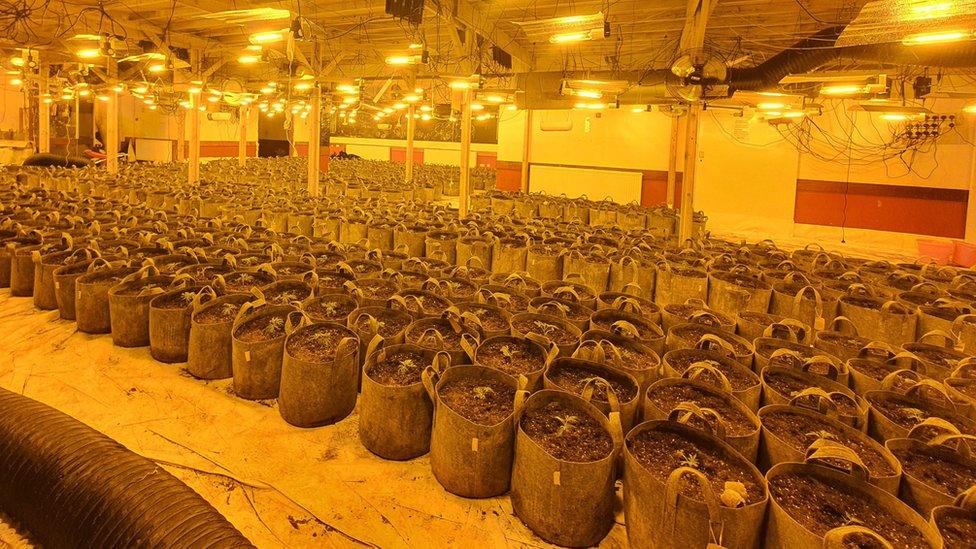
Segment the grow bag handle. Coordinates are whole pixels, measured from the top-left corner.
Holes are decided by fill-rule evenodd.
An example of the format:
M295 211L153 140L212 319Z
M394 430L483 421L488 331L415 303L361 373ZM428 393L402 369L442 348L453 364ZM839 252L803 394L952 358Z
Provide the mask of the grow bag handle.
M882 359L887 360L896 356L899 352L888 344L883 342L871 341L859 350L857 357L860 358L867 358L871 355L879 355L885 357Z
M560 299L564 299L580 303L582 300L577 290L571 286L560 286L553 290L552 297Z
M233 325L235 330L245 318L255 310L267 304L263 298L258 298L244 303L239 310L234 320Z
M311 318L303 311L297 310L287 313L285 325L285 332L288 336L300 328L307 326L312 323ZM351 338L346 337L342 339L337 347L337 349L342 347L342 343Z
M922 376L917 371L909 369L900 369L887 374L883 379L881 385L882 390L891 391L896 392L900 382L908 380L909 384L915 384L922 380Z
M726 340L716 335L706 333L700 337L698 341L695 345L695 349L717 351L727 357L732 358L736 356L734 347Z
M476 357L479 346L478 342L473 342L470 340L462 337L460 343L461 348L465 353L468 357L472 364L476 364Z
M817 387L809 387L793 395L789 401L789 405L813 410L830 418L834 418L838 415L837 408L837 404L830 398L830 394L821 388Z
M926 333L917 339L917 343L925 343L931 339L941 339L941 346L948 349L955 349L959 343L958 338L955 336L943 330L933 330Z
M935 395L935 400L940 401L942 407L955 412L956 405L948 395L944 385L931 379L926 378L919 381L907 388L905 392L905 396L923 399L927 398L922 395L923 390L929 390L930 394Z
M602 377L594 376L584 380L584 385L580 395L586 402L591 402L597 386L604 388L611 412L615 411L620 412L620 404L619 399L609 382Z
M640 304L635 298L624 296L619 296L611 303L611 308L619 311L628 312L639 315L642 315L642 309Z
M971 356L960 360L957 364L957 366L951 373L950 377L955 378L960 378L965 379L975 377L970 375L969 375L971 371L976 370L976 357Z
M210 284L200 289L194 296L191 303L191 309L195 314L202 306L202 305L217 298L217 293Z
M668 477L665 486L665 495L663 504L663 525L665 535L671 535L676 529L678 501L681 490L680 483L684 477L690 477L699 485L708 514L710 535L713 541L718 542L722 539L724 524L721 519L721 502L717 497L707 477L697 469L691 467L683 466L672 471Z
M713 312L708 310L699 310L693 312L688 319L689 323L693 323L708 326L717 327L721 327L722 323L720 317Z
M893 547L883 536L871 529L864 526L856 525L847 525L834 528L824 534L823 549L845 549L849 547L848 539L855 536L863 536L868 537L884 549L893 549Z
M707 375L712 377L717 382L717 386L725 392L729 393L733 393L733 388L727 376L713 365L706 361L699 361L690 365L682 374L682 378L694 380L701 380Z
M799 316L800 310L804 297L808 294L812 294L815 307L815 323L820 324L824 322L823 313L823 298L820 292L814 286L810 285L808 280L808 284L796 292L793 298L793 303L792 312L795 317ZM824 329L822 324L819 329Z
M530 332L524 336L525 338L548 349L557 345L547 337L541 334L534 332Z
M869 476L869 471L857 454L848 447L836 442L825 439L818 439L806 450L805 463L814 463L850 474L855 479L866 483ZM837 460L845 463L849 466L845 468L836 465Z
M934 416L925 419L914 426L909 430L906 438L924 441L926 438L923 433L925 429L933 429L939 434L960 434L959 430L955 425L944 419Z
M976 486L972 486L958 495L954 500L953 505L971 512L976 511Z
M185 273L175 274L168 287L172 289L184 288L194 283L195 283L195 279L191 276Z
M547 314L561 318L566 319L570 310L568 306L554 299L545 302L536 307L538 313L543 314Z
M611 324L610 331L616 335L632 339L639 339L641 335L640 330L632 323L625 320L617 320Z
M931 439L926 443L931 447L948 447L963 457L970 458L972 453L970 443L976 442L976 436L962 433L949 433L937 435ZM949 446L955 443L955 446Z
M696 418L703 422L711 433L724 441L727 437L727 424L719 413L712 408L702 407L691 401L684 401L676 405L668 414L667 420L687 425L691 419Z
M798 279L810 287L812 287L810 279L803 273L799 271L797 266L792 262L787 260L779 263L776 267L779 271L788 268L795 269L788 272L784 275L783 281L789 283L794 283L798 281Z
M830 323L828 329L842 334L858 337L859 333L855 324L848 318L844 316L836 316ZM845 332L844 328L849 329L849 332Z
M806 338L807 328L803 324L798 321L787 318L771 324L763 331L763 337L770 338L783 339L794 343L798 343Z
M440 372L432 365L426 367L421 374L421 380L428 396L436 409L438 400L436 387L440 379Z
M816 355L802 361L800 369L804 372L810 372L818 367L827 369L825 373L814 372L815 375L819 375L827 378L835 382L840 374L841 368L836 362L829 357L824 355ZM800 356L797 352L796 356Z
M98 257L92 261L86 269L86 273L93 273L107 268L111 268L111 264L105 259L101 257Z
M118 284L123 284L138 280L146 279L152 276L159 276L159 271L152 263L145 265L135 272L128 275L121 280Z

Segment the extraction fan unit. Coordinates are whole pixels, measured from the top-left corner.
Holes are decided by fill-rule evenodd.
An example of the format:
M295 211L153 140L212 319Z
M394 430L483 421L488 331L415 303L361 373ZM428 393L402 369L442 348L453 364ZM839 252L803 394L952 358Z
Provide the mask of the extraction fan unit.
M682 51L670 65L670 71L666 83L669 95L689 103L705 99L723 97L728 97L727 72L727 64L716 53L704 48Z

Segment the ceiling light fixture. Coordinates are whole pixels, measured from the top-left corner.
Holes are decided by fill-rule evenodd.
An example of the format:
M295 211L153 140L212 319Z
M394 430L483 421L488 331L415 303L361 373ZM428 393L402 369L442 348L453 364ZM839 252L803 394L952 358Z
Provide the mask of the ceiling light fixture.
M585 32L577 32L557 34L550 37L549 42L555 44L561 44L592 40L592 32L587 31Z
M76 52L76 56L83 59L93 59L101 56L101 51L97 48L84 48L86 49L81 49Z
M972 34L970 32L958 31L948 31L946 32L923 33L908 36L902 41L906 45L923 45L958 41L971 38Z
M419 60L419 56L413 55L397 55L393 56L390 56L385 59L386 64L390 65L399 66L407 65L412 64L416 64Z
M246 54L238 57L238 63L243 64L254 64L260 61L262 57L255 55Z
M834 86L826 86L821 88L820 93L822 95L833 95L837 96L844 95L853 95L863 93L863 87L856 85L836 85Z
M976 114L976 103L965 106L963 109L964 112L971 114Z
M786 105L782 103L769 102L757 103L757 108L764 110L780 110L786 107Z
M277 30L275 31L259 32L250 35L249 39L250 43L259 44L271 43L280 41L284 39L286 30Z

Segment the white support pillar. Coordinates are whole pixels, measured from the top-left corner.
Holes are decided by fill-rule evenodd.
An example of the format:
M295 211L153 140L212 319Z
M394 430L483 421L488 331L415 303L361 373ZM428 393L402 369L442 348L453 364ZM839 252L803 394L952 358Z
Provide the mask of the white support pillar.
M38 104L38 116L37 149L39 153L50 153L50 103L45 102L46 96L49 92L49 79L50 67L49 63L45 61L41 61L39 65L38 92L37 96Z
M106 69L110 79L108 83L111 87L107 92L108 99L106 103L104 135L102 136L106 154L106 168L109 174L117 174L119 167L118 161L119 151L119 97L115 89L117 74L117 61L113 58L108 58Z
M524 193L529 193L529 188L530 160L531 156L531 139L533 131L533 111L527 108L526 114L523 149L523 154L521 170L520 190Z
M245 166L247 155L247 131L250 113L250 105L240 105L238 114L239 122L239 147L238 156L239 166Z
M670 150L666 192L666 204L668 208L674 208L676 184L678 154L679 134L681 120L678 116L671 119Z
M469 87L463 90L462 102L460 164L459 193L459 218L466 218L468 211L470 180L470 154L472 130L472 118L471 113L472 91Z
M406 141L405 174L405 182L410 183L413 179L414 166L415 136L417 122L416 117L416 107L415 103L411 103L408 107L406 114L407 118Z
M686 132L686 142L684 154L684 167L682 185L682 199L680 207L679 238L679 243L684 243L686 239L692 238L694 209L694 191L698 154L697 144L698 144L699 123L702 107L701 103L692 103L688 110Z
M200 160L200 108L203 104L202 91L198 91L202 86L195 86L190 94L191 107L187 119L189 133L188 178L190 184L199 184ZM200 78L200 71L201 63L199 50L193 49L190 53L190 62L193 80Z
M320 84L316 83L312 90L310 101L311 108L308 119L308 163L307 186L308 193L312 196L319 196L320 192L321 134L321 109L322 97Z

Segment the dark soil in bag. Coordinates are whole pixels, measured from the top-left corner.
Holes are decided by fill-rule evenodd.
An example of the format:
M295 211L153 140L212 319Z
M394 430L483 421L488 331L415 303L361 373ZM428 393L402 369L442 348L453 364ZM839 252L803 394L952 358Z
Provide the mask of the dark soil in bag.
M589 415L566 408L558 402L551 402L547 406L527 412L521 419L521 427L528 436L546 450L550 455L559 460L575 462L590 462L599 460L609 455L613 448L612 438L603 426Z
M441 401L452 410L472 422L482 425L496 425L513 413L515 392L513 388L499 381L488 380L461 379L441 386L438 391Z

